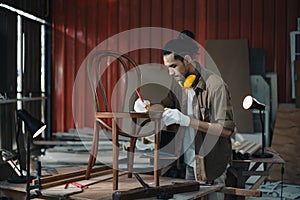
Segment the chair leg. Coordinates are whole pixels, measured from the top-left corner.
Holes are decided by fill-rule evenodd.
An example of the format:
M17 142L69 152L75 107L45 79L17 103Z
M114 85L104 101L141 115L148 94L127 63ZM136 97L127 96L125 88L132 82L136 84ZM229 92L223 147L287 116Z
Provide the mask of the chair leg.
M137 138L130 138L130 145L128 155L128 178L132 178L133 167L134 157L135 146L136 144Z
M92 167L95 165L98 150L99 136L99 132L100 126L96 120L95 119L94 128L94 133L93 138L92 145L89 158L88 165L86 171L86 173L85 178L88 179L90 178L90 175Z
M155 122L155 130L154 130L156 134L155 135L154 153L154 180L155 186L159 186L159 172L158 168L159 164L158 161L159 163L159 152L160 136L160 122L161 121L157 120Z
M119 149L119 145L117 131L115 119L113 119L112 122L112 141L113 147L112 151L113 155L113 190L117 190L118 188L118 167Z

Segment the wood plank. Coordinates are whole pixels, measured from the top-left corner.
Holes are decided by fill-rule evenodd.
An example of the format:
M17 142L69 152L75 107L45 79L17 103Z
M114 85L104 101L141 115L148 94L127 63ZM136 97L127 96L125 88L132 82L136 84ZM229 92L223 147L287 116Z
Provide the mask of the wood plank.
M85 171L87 170L76 170L76 171L65 173L58 174L50 176L44 177L43 176L40 180L41 184L42 184L55 181L62 179L69 178L82 175L85 175ZM93 167L95 168L91 169L91 173L102 171L109 169L109 167L107 166L101 166L99 167ZM38 182L38 180L36 178L34 181L33 179L33 184L37 184Z
M97 118L145 118L160 119L162 114L162 112L158 111L152 111L150 112L145 113L131 112L97 112L96 115Z
M57 186L60 185L66 184L67 183L74 182L78 181L83 180L85 179L85 175L80 175L78 176L70 177L62 179L61 179L54 181L45 183L40 186L44 189ZM105 170L100 172L91 173L90 176L91 177L101 176L109 174L112 174L112 170L110 168L109 170Z
M217 184L215 185L208 186L206 185L202 185L200 186L200 190L197 192L193 192L178 194L174 195L173 199L176 200L196 200L194 199L201 200L205 200L207 195L214 192L220 191L224 186L223 184Z
M195 181L190 182L174 184L157 187L142 188L138 188L126 191L118 191L113 193L113 200L120 200L135 199L139 199L145 197L155 197L160 194L163 193L173 194L189 192L195 191L199 191L200 187L199 183Z
M246 95L251 93L250 90L249 65L248 48L248 44L247 40L206 40L205 48L215 63L224 81L228 84L231 95L232 104L235 116L237 128L239 132L246 133L253 132L253 124L252 113L243 109L241 105L242 105L243 99ZM218 74L216 70L212 68L208 68L211 70ZM240 76L236 76L237 73ZM206 59L209 60L209 58Z
M266 154L267 153L273 154L273 157L271 158L265 159L267 158L257 158L251 157L247 160L234 160L231 162L236 163L248 163L252 162L259 163L267 163L271 164L269 163L276 164L284 164L285 162L280 156L278 152L276 152L273 148L269 147L266 147L265 150Z
M114 191L110 188L111 182L107 181L104 181L91 186L86 190L82 193L76 194L69 197L69 199L84 199L88 200L91 199L108 200L112 200L112 194ZM225 186L222 184L217 184L212 186L201 186L199 191L184 193L174 195L173 199L183 200L198 199L205 196L210 193L221 190ZM120 186L119 191L124 191L142 186L140 184L135 178L131 179L126 177L125 175L120 178ZM169 185L174 182L179 183L189 182L187 180L181 179L177 179L166 177L161 177L161 182L162 186ZM154 186L153 180L153 176L145 175L141 175L142 179L152 187ZM144 200L145 199L149 200L152 199L158 199L155 197L152 198L145 196ZM96 194L95 191L96 189L98 189Z
M71 183L66 189L64 184L56 186L41 190L40 193L42 196L51 197L58 199L64 199L69 197L70 195L80 193L85 191L81 188L77 188L75 185L74 187ZM93 178L88 179L90 180L84 180L76 182L88 187L85 189L87 189L94 186L91 186L101 182L109 180L112 178L112 174L111 173L109 174L100 176ZM122 175L127 174L124 172L120 174Z
M300 115L300 108L291 108L279 106L275 123L275 127L273 135L272 146L280 155L284 159L286 163L284 166L284 175L283 177L284 183L295 184L300 184L300 156L299 152L300 134L300 121L299 123ZM281 180L281 166L274 166L274 170L269 179L273 181L277 181Z
M225 187L220 191L226 194L241 196L246 196L259 197L261 196L261 192L257 190L242 189L238 188L230 187Z

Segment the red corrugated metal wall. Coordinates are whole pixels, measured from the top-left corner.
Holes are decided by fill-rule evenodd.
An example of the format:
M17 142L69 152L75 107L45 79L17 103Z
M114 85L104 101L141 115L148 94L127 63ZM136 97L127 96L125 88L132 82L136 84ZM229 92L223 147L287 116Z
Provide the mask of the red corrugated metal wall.
M85 57L96 45L109 37L122 31L134 28L151 26L168 28L180 31L184 29L190 29L195 33L197 41L204 45L205 39L248 39L250 48L266 48L266 68L268 72L276 72L278 76L278 91L280 103L291 102L291 88L289 54L289 32L297 29L297 17L300 17L300 2L296 0L182 0L90 0L86 1L80 0L52 0L53 20L53 109L53 131L66 131L73 126L72 109L72 89L77 71ZM154 51L146 50L142 52L131 52L130 54L139 64L153 62L161 62L161 55ZM110 78L115 72L108 69L107 85L115 81Z

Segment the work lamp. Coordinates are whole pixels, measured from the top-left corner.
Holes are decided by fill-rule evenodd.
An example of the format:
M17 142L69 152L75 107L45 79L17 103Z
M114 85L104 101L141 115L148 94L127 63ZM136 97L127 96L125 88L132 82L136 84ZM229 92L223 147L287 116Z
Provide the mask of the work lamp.
M260 120L262 128L262 149L261 153L256 153L252 155L253 157L260 158L272 158L273 156L272 154L266 153L264 152L265 148L265 138L264 127L264 123L262 115L262 113L265 109L265 105L254 98L251 96L249 95L245 97L243 101L243 108L246 110L251 109L255 110L253 109L259 110Z
M23 121L24 122L26 130L28 130L26 135L27 141L27 145L26 143L27 148L26 157L26 178L22 175L18 177L12 177L7 181L14 183L25 183L26 181L26 199L30 199L36 197L30 195L30 190L38 187L36 186L30 186L30 183L34 177L30 176L30 141L32 138L36 138L38 136L45 130L46 126L44 123L39 120L38 120L33 117L25 110L17 110L16 115L17 113L17 118L18 128L17 132L18 138L22 129L21 126ZM18 144L17 147L18 154L20 154L20 149ZM21 159L21 157L18 158ZM21 162L20 159L19 162Z

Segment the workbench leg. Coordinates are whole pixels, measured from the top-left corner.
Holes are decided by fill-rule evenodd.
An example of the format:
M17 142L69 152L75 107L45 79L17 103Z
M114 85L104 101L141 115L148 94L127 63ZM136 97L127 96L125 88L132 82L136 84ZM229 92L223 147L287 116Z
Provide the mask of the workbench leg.
M236 170L234 168L230 167L227 170L226 174L226 178L225 183L227 187L236 187L237 185L237 179L236 181L237 177L234 175L236 172ZM236 200L236 196L235 195L225 194L224 195L224 200Z
M242 175L243 171L246 171L242 168L238 168L238 172L237 170L238 174L237 183L237 188L245 188L245 185L246 179L243 175L243 173ZM243 196L237 196L236 199L239 200L245 200L245 197Z
M260 185L266 180L268 176L261 176L255 183L251 188L251 189L256 190L257 190ZM268 171L268 172L272 171L273 167L273 163L272 162L269 166L265 166L264 169L264 171Z
M227 170L226 186L240 188L245 188L245 183L247 179L247 177L244 177L242 173L244 172L242 171L247 171L249 167L249 163L240 163L230 167ZM244 196L240 196L232 195L225 194L225 200L245 200L245 198Z

